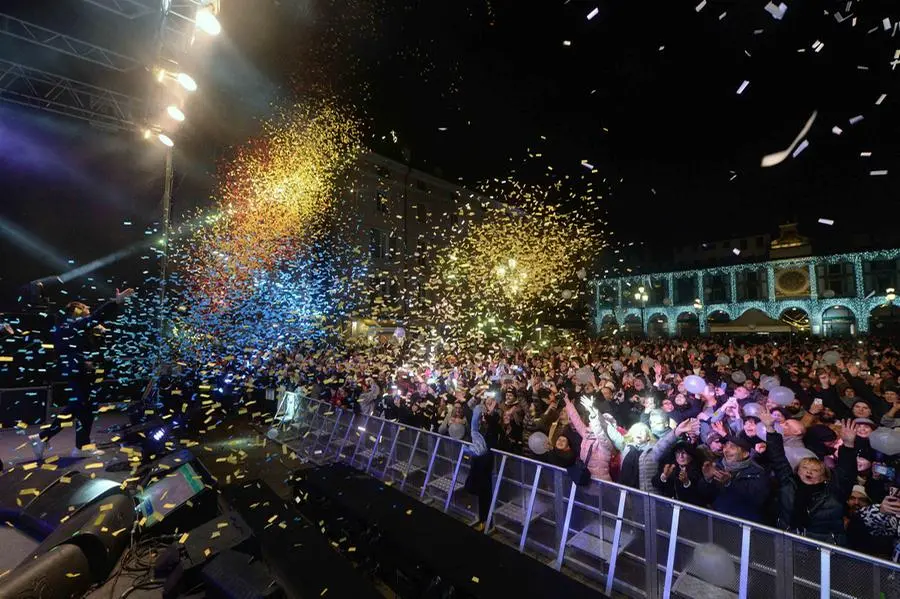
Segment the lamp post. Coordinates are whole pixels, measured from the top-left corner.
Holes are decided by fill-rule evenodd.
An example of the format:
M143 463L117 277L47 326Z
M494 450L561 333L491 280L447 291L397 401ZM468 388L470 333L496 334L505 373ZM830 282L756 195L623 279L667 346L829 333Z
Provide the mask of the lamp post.
M649 298L647 294L644 286L639 286L637 291L634 295L634 299L640 303L641 322L642 328L642 332L646 332L645 323L645 310L646 304Z

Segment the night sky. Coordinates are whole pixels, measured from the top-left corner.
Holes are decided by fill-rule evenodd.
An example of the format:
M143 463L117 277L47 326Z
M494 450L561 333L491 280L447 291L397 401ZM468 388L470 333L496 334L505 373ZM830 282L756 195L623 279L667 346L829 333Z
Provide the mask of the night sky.
M898 158L897 77L891 65L900 37L891 37L900 12L895 1L843 2L792 0L782 21L771 17L763 0L708 0L698 12L696 2L466 0L413 2L406 0L222 0L224 34L191 65L200 84L177 159L176 205L196 205L207 201L215 160L253 132L275 103L325 94L353 108L363 120L373 149L400 160L407 147L414 166L474 186L479 180L510 175L527 182L571 175L594 181L617 239L663 246L768 231L786 220L799 219L808 234L823 236L893 227L895 164ZM121 149L132 142L102 133L81 134L79 124L5 107L0 117L5 133L0 179L4 216L81 261L121 246L130 233L107 234L125 220L151 222L159 207L161 157L150 149ZM768 170L759 167L761 156L786 148L815 109L819 113L802 154ZM74 19L76 30L99 42L110 30L109 22ZM27 272L3 275L8 280L50 268L26 256ZM23 249L3 240L5 255L23 258ZM834 218L832 229L815 224L819 217ZM65 0L74 12L85 9L79 0ZM59 13L55 27L74 20ZM839 24L833 13L856 16ZM588 173L581 160L594 164L597 174ZM870 176L872 170L889 170L888 176ZM36 154L23 160L23 144ZM848 121L859 114L865 118L853 126ZM129 43L120 30L116 44ZM21 143L10 146L12 130Z

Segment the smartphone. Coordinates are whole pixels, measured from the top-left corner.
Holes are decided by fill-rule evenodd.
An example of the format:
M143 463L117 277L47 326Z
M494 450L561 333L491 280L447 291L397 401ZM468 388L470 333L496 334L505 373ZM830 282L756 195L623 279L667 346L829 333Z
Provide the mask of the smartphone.
M893 481L895 477L895 468L889 466L883 463L877 463L877 462L873 464L873 473L880 475Z
M822 406L821 405L823 404L823 400L820 398L814 398L813 403L813 404Z
M728 385L727 382L722 382L719 386L720 390L724 392L727 388Z

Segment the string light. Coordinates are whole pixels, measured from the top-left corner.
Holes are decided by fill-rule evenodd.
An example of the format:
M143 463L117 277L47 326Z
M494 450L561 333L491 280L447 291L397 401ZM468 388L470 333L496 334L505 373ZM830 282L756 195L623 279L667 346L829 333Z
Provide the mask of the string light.
M698 269L599 279L593 281L597 288L595 311L597 329L612 316L620 325L629 316L639 316L640 308L621 305L611 308L602 306L599 290L605 286L613 286L619 298L625 299L629 294L622 294L622 288L637 285L650 285L652 280L665 280L670 293L675 287L675 281L690 278L696 278L697 295L703 298L704 278L717 275L727 275L730 298L737 298L737 274L744 272L758 272L765 269L768 299L722 302L706 305L698 317L702 330L706 330L707 315L722 311L733 320L750 309L757 309L774 318L779 318L786 309L798 308L808 313L814 334L820 332L825 311L835 307L844 307L853 314L859 333L869 332L868 316L872 310L884 303L883 295L865 296L864 264L876 260L900 260L900 249L881 250L787 259ZM853 264L855 297L828 298L819 296L816 267L834 264ZM809 297L789 297L776 300L775 271L783 269L800 267L809 270ZM659 315L665 316L673 332L678 317L686 313L696 315L691 302L676 305L648 307L652 317Z

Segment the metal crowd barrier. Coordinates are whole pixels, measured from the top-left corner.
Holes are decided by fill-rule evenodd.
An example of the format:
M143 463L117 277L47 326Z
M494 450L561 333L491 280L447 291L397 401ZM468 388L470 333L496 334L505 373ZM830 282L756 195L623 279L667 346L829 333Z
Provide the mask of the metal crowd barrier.
M491 508L485 531L550 566L583 579L601 590L638 598L823 598L900 598L900 566L887 561L613 483L594 481L587 487L575 487L563 469L522 456L495 451L495 476ZM344 461L469 524L477 520L477 498L462 490L470 466L465 442L377 417L357 413L302 396L296 418L273 429L269 437L285 443L301 457L320 464Z

